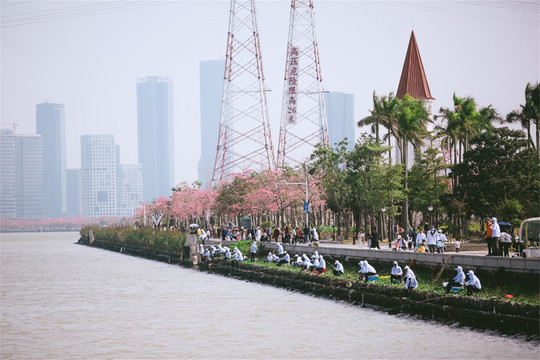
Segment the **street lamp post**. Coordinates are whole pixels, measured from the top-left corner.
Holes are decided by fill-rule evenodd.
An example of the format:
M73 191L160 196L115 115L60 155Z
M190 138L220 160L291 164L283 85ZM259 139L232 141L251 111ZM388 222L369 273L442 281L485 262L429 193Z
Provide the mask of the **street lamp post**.
M384 205L381 209L382 213L383 213L382 216L383 218L381 222L381 225L385 223L384 215L387 209ZM389 229L388 230L388 237L389 247L391 247L391 242L390 238ZM381 238L381 242L383 238L383 230L381 227L381 234L380 232Z
M433 215L432 217L433 206L431 204L428 206L428 210L430 214L431 221L431 225L433 225Z

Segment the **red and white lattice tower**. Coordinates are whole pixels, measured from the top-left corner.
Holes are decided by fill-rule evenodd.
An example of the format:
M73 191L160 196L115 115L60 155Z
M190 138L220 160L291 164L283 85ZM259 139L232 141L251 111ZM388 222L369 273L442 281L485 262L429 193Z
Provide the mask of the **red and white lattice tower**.
M315 29L313 4L313 0L291 0L291 6L290 19L282 110L280 133L277 157L277 166L292 165L301 163L309 157L317 144L329 145L328 129L318 48Z
M231 0L229 25L226 54L222 108L216 157L212 179L214 183L224 179L235 172L250 170L275 169L274 153L269 122L262 61L254 0L241 1L237 0Z

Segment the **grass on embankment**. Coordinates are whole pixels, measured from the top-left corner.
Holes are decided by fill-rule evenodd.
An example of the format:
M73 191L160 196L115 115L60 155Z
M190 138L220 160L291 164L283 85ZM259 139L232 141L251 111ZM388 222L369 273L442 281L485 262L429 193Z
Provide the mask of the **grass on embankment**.
M505 299L505 295L509 294L514 297L506 301L514 301L533 305L540 306L539 284L531 282L514 282L502 284L498 284L491 279L485 278L480 278L482 285L481 291L472 297L483 299L489 299L494 297L500 299ZM448 276L444 275L437 281L432 281L432 272L424 269L417 268L412 267L419 284L417 291L422 291L434 294L444 295L445 293L441 283L448 280ZM358 280L358 273L359 267L356 262L343 262L345 271L344 275L339 278L346 280ZM257 259L255 262L245 261L251 264L262 267L278 268L282 271L286 272L297 273L301 271L298 267L288 266L283 266L279 267L272 263L268 263ZM377 269L380 279L371 283L374 284L397 287L404 287L404 284L391 284L390 278L381 278L390 275L390 268L386 269ZM327 264L327 273L313 276L322 276L336 278L333 274L333 269L332 265L334 261L331 257L325 256ZM466 291L458 293L464 295ZM403 267L407 264L399 264ZM259 255L258 259L262 259Z

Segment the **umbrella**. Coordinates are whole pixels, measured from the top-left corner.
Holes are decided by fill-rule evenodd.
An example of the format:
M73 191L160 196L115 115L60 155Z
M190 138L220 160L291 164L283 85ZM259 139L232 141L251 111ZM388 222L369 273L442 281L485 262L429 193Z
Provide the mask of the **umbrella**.
M192 224L190 224L189 227L199 227L199 225L194 223Z

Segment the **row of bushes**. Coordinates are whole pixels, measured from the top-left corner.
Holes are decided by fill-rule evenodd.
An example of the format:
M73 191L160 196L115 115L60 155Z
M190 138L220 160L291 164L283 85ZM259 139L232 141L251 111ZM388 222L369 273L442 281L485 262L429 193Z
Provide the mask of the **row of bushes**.
M90 230L92 230L96 241L100 241L112 243L121 243L129 245L133 245L148 249L160 251L166 251L176 253L181 253L182 249L185 244L186 238L186 233L176 229L167 229L165 232L159 229L143 228L136 228L129 226L112 226L108 227L90 226L85 226L80 231L81 239L88 243Z

